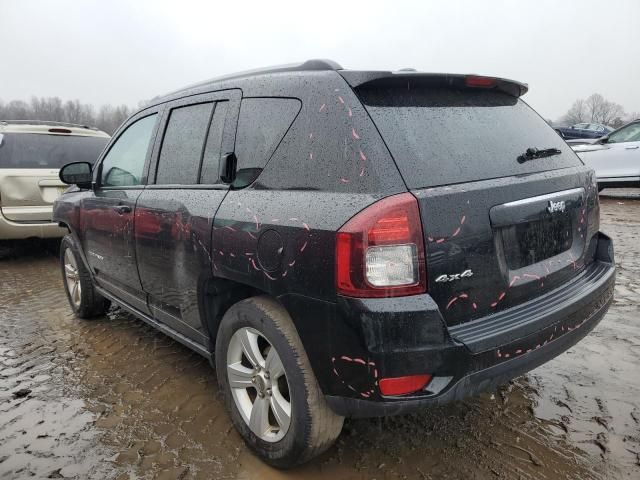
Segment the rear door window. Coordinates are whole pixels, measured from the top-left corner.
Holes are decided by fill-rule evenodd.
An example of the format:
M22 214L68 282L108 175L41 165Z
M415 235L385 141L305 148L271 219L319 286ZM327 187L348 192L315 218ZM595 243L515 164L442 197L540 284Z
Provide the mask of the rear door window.
M410 90L395 88L372 88L358 90L359 95L391 152L405 181L410 188L429 187L538 172L582 165L581 161L546 122L521 100L501 92L476 89L418 88ZM517 158L531 147L542 149L557 148L561 154L519 163Z
M210 125L203 157L201 170L200 183L207 184L212 184L219 183L219 163L222 152L221 151L225 122L229 108L229 101L220 101L215 103L215 108L212 120Z
M0 168L35 168L58 169L68 163L75 162L88 162L93 164L108 141L107 137L17 133L0 134Z
M239 187L246 186L254 181L266 164L293 122L301 107L301 103L298 99L284 98L243 98L241 105L237 130L235 151L237 158L237 176L233 186Z
M205 140L214 104L210 102L171 109L170 115L165 132L160 153L156 178L156 184L165 184L192 185L198 183L198 178Z

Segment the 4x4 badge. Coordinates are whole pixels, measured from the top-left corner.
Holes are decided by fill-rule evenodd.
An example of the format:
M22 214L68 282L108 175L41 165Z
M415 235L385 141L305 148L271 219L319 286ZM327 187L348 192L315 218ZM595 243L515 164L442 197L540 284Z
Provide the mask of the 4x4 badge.
M461 273L455 274L448 274L450 275L445 274L441 275L435 279L435 282L442 283L446 282L450 282L473 276L473 273L471 269L467 269Z

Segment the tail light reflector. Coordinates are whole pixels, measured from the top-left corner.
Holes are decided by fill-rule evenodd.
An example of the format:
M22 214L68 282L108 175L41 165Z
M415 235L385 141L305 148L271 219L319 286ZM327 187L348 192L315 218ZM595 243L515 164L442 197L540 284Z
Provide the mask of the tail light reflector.
M394 396L408 394L421 390L429 383L433 376L429 374L423 374L421 375L417 375L388 378L382 378L379 382L379 387L382 394L388 396Z
M372 298L414 295L426 292L426 272L423 233L417 200L412 194L408 193L390 196L371 205L353 217L338 231L336 241L336 283L338 293L346 296Z

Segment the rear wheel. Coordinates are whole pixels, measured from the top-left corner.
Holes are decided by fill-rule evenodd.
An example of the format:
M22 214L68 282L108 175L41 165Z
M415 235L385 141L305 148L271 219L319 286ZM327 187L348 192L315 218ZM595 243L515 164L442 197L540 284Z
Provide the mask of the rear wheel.
M221 322L216 343L216 368L218 380L234 425L250 448L267 463L280 468L287 468L307 461L330 447L338 436L342 428L343 418L335 414L326 403L312 371L305 351L291 319L285 309L275 301L267 297L254 297L240 302L229 309Z
M89 273L85 267L81 259L73 238L69 234L63 238L60 248L60 260L65 290L71 307L76 315L81 318L89 318L104 314L109 307L110 302L99 294L95 289L93 282Z

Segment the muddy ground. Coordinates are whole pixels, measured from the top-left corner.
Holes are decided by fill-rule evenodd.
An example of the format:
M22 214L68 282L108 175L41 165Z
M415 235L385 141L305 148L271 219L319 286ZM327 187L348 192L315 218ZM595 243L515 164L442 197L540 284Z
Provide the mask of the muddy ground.
M117 308L106 317L86 322L73 317L64 295L57 258L37 243L0 261L0 478L186 478L425 479L449 478L598 479L640 478L640 194L631 191L626 197L602 198L602 229L614 238L618 267L615 303L601 324L582 342L551 362L497 391L451 405L403 417L348 421L335 447L310 464L285 473L273 470L254 458L243 444L222 407L213 373L205 360Z

